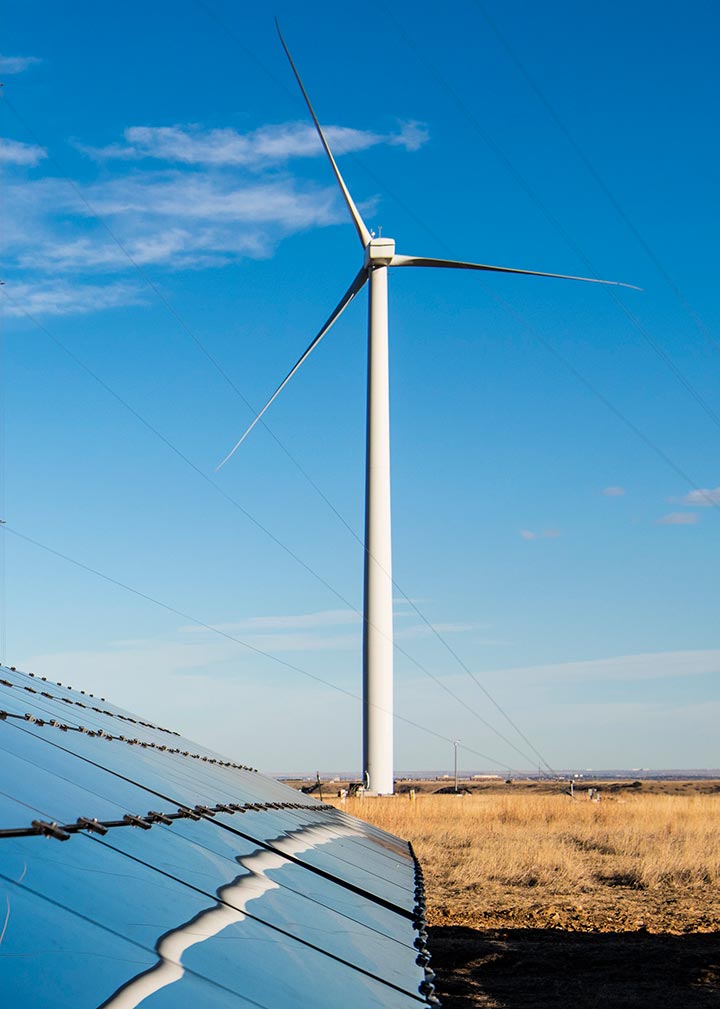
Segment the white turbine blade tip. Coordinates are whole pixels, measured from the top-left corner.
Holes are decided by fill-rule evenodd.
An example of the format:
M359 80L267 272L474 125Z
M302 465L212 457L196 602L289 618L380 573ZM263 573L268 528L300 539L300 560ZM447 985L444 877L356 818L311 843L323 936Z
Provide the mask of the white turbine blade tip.
M252 428L259 419L259 416L237 442L231 450L215 468L215 473L219 472L224 467L227 462L231 459L252 429Z
M470 270L549 278L599 284L609 286L619 286L641 292L642 288L623 282L592 277L568 275L486 264L424 257L400 255L395 254L392 259L390 266L409 267L422 267L456 269L465 269Z
M367 279L367 273L365 267L363 266L321 329L260 411L232 449L216 468L216 473L228 462L261 419L272 404L305 361L364 285Z
M315 126L317 132L351 216L363 248L367 246L371 238L370 232L361 216L336 163L321 125L318 119L294 61L280 29L279 23L276 17L275 22L278 35Z

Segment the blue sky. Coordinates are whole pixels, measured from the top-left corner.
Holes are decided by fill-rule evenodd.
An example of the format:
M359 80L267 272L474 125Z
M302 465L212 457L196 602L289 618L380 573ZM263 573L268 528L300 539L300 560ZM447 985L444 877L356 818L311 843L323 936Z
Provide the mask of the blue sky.
M362 530L366 309L358 298L266 416L274 438L260 427L218 476L215 466L308 342L357 272L361 253L274 31L276 13L367 225L395 238L399 252L622 279L645 289L640 293L531 278L404 270L391 275L392 424L397 711L427 730L397 723L396 767L449 766L456 737L465 768L489 769L530 764L469 711L468 706L534 757L402 594L406 594L552 766L717 766L720 653L717 626L718 470L720 339L717 287L717 10L714 5L459 3L448 12L434 4L378 4L364 14L333 4L129 3L120 8L78 2L71 21L56 5L30 2L5 14L2 59L3 367L6 662L98 692L268 770L359 768L360 704L360 668L362 549L303 473L307 474L355 532ZM181 612L171 613L14 535L28 536ZM291 670L179 615L188 615L298 667Z

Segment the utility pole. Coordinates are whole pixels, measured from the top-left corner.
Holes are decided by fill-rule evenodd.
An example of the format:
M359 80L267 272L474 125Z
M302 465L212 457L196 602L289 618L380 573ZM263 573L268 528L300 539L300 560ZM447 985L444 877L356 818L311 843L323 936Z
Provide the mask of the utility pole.
M457 795L458 792L458 750L459 740L453 740L454 752L454 790Z

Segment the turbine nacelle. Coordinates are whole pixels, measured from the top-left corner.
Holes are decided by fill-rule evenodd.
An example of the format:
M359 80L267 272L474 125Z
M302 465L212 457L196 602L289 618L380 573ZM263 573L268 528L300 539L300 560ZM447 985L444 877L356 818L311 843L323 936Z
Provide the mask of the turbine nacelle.
M395 252L395 244L394 240L383 237L373 237L365 248L365 258L364 263L365 267L369 269L374 267L391 265Z

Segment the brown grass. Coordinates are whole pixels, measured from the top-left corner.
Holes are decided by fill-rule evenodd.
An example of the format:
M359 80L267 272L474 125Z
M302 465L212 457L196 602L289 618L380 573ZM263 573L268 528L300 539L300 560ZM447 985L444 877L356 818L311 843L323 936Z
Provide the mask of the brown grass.
M470 795L418 795L413 802L406 796L381 799L347 799L345 810L411 841L425 871L430 924L459 924L487 928L507 927L562 928L577 931L621 931L642 929L657 932L709 931L720 927L720 901L716 900L720 875L720 795L623 793L620 798L594 802L563 795L513 791Z

